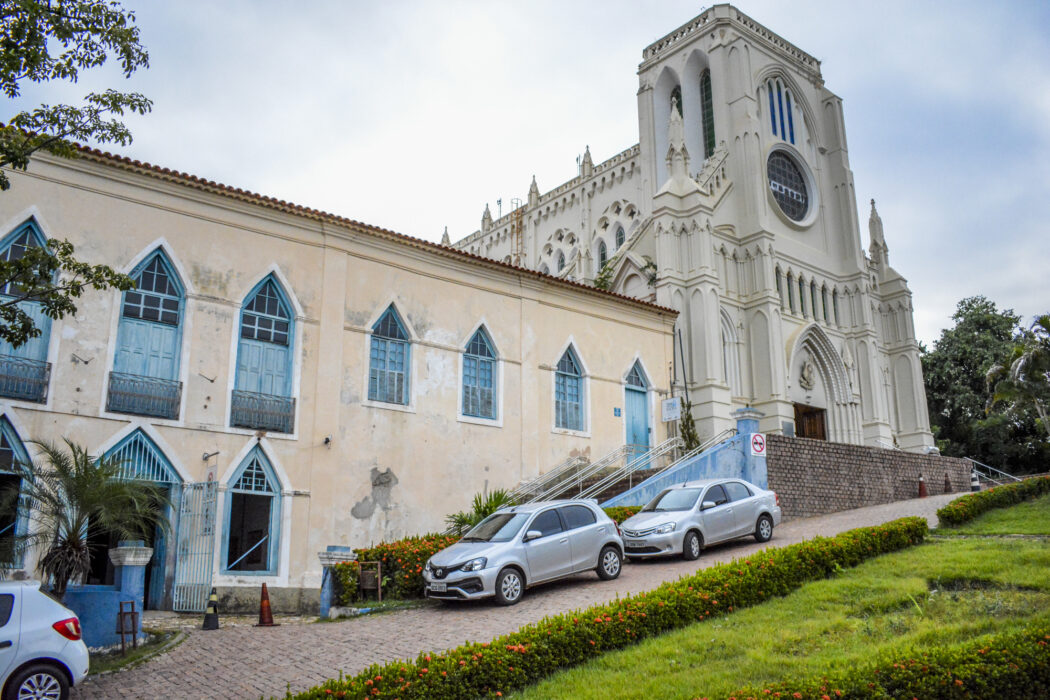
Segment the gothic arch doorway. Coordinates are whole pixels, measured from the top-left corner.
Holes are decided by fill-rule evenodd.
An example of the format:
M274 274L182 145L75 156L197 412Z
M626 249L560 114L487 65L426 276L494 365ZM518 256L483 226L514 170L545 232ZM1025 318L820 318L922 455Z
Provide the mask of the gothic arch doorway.
M800 331L789 346L788 365L789 373L788 394L794 405L796 436L846 443L857 444L861 442L860 420L857 405L853 399L853 391L841 356L823 330L814 323Z

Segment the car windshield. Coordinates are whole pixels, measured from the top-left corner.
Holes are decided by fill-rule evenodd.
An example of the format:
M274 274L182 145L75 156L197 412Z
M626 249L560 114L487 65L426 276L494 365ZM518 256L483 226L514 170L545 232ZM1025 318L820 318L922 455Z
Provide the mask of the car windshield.
M693 508L702 489L696 488L681 488L665 490L641 510L644 512L681 511Z
M497 513L490 516L469 531L461 540L468 542L505 542L511 540L519 531L529 517L529 513Z

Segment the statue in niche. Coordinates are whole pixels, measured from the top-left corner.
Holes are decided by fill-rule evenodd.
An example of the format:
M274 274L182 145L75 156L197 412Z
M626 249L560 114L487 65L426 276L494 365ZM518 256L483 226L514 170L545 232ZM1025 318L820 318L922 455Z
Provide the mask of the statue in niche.
M855 363L852 354L849 349L848 345L843 345L842 354L842 361L845 368L850 387L852 389L854 385L854 369Z
M816 379L816 373L814 365L808 360L803 363L800 374L799 380L799 384L805 391L810 391L815 387Z

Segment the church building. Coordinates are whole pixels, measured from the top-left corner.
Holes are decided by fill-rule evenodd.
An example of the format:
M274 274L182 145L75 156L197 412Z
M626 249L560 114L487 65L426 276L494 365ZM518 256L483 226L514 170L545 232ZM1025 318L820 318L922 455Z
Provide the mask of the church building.
M914 326L911 294L904 279L890 265L882 223L872 201L867 255L862 247L841 100L824 85L819 61L730 5L720 3L645 48L638 71L638 143L596 165L586 149L575 178L542 195L534 177L527 197L497 221L486 206L480 229L454 244L459 249L676 309L675 381L691 402L701 436L732 426L731 411L749 405L765 414L760 427L765 432L924 452L933 447Z

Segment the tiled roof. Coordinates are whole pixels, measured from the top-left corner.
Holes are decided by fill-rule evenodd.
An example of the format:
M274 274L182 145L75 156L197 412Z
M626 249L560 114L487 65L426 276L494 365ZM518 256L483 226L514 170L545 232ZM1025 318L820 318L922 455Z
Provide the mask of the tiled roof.
M219 183L196 176L92 148L77 145L81 158L128 171L291 214L346 227L358 232L396 240L416 248L442 255L538 278L548 283L658 311L678 315L675 310L652 303L539 272L466 252L461 250L347 218Z

